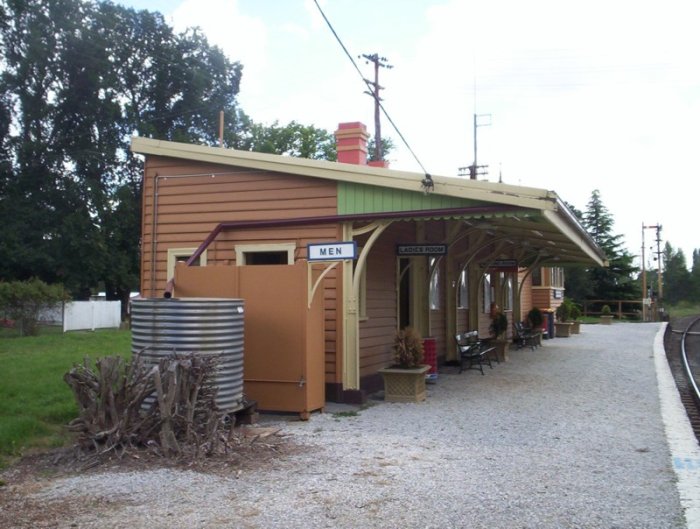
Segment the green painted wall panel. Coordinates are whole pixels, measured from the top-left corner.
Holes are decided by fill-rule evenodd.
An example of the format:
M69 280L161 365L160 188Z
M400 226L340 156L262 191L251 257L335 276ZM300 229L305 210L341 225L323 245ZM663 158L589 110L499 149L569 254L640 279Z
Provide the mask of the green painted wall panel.
M483 204L477 201L439 195L411 191L390 189L361 184L338 182L338 214L380 213L384 212L441 209L476 206Z

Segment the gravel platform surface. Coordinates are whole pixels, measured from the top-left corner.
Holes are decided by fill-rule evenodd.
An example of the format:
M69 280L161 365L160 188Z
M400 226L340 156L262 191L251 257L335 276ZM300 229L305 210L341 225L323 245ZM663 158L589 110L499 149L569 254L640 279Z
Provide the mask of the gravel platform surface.
M305 422L263 415L262 426L280 425L295 444L307 447L263 467L228 476L169 469L115 473L97 473L37 482L26 494L36 505L55 506L78 499L91 509L72 510L52 521L51 527L108 528L417 528L552 528L657 529L685 527L669 451L662 425L652 347L659 324L582 325L582 334L545 341L538 349L512 349L507 363L496 364L482 376L477 370L456 374L456 368L444 368L423 404L400 404L371 401L373 405L357 411L333 407Z

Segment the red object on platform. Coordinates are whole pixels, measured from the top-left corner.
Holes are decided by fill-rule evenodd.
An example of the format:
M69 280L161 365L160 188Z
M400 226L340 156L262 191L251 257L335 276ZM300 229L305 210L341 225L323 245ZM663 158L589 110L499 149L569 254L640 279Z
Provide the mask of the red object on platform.
M424 355L424 363L431 366L431 368L428 373L430 375L437 375L437 359L436 342L436 338L429 337L423 339Z

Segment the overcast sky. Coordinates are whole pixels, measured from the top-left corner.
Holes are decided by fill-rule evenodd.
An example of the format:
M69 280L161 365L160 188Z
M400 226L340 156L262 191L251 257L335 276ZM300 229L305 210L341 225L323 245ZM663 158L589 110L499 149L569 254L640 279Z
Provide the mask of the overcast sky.
M457 169L473 162L473 114L479 114L478 163L489 165L488 180L514 184L555 190L562 198L582 211L596 188L615 220L614 232L623 235L626 248L634 255L641 254L642 225L663 225L662 239L683 250L690 265L693 249L700 248L698 212L700 208L700 37L696 5L692 0L638 1L484 0L318 0L322 8L352 56L375 53L386 57L393 68L380 70L383 104L425 169L433 175L456 176ZM162 12L174 27L201 26L209 40L244 65L239 102L255 121L286 123L293 120L333 131L341 121L363 121L373 132L373 104L359 75L320 16L314 0L121 0L124 5ZM386 119L382 116L382 134L393 139L398 148L389 157L393 168L419 172L423 171ZM371 67L355 59L366 77L374 76ZM651 246L656 232L645 229L646 247ZM655 267L647 252L647 267Z

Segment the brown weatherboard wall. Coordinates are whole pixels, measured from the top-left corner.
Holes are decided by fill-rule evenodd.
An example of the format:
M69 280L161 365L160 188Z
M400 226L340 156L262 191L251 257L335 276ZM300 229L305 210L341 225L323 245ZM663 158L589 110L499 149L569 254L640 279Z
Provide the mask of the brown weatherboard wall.
M552 298L552 289L549 287L532 287L532 299L533 305L541 309L551 308L554 300Z
M456 328L456 332L460 333L468 331L471 327L469 321L469 309L459 308L457 309Z
M552 274L552 268L548 267L543 267L541 271L542 283L543 286L535 286L531 287L532 293L533 305L544 309L556 309L563 302L563 298L555 298L555 292L563 289L559 287L552 286L553 279Z
M146 162L144 188L142 225L142 294L151 297L162 295L166 280L167 250L171 248L197 247L220 222L233 221L283 219L336 214L336 183L319 179L186 161L161 157L149 156ZM305 241L336 237L336 226L326 225L313 228L268 230L263 234L260 229L221 234L209 248L207 261L235 263L234 242L298 242L299 253L305 253ZM154 227L156 232L155 275L152 270ZM158 175L158 199L156 205L154 198L155 179ZM157 218L154 222L154 212L157 208ZM186 177L181 175L199 175Z
M404 223L396 223L387 229L374 245L368 257L366 277L367 317L360 321L360 378L376 374L378 369L388 366L393 362L391 349L397 328L396 269L395 246L400 229L404 224L404 231L408 225ZM361 240L357 245L362 245Z
M197 248L220 222L267 220L333 215L337 213L337 190L335 182L313 178L155 156L146 156L142 217L141 294L147 297L162 297L166 284L168 249ZM207 249L207 266L235 264L235 245L241 244L296 243L295 260L306 259L306 245L310 242L327 242L341 239L341 228L333 223L315 226L233 230L221 232ZM335 269L324 279L323 302L325 321L325 375L327 383L338 383L341 379L341 347L337 317L342 314L339 273ZM156 176L158 176L158 201L154 201ZM157 210L157 221L153 220Z

